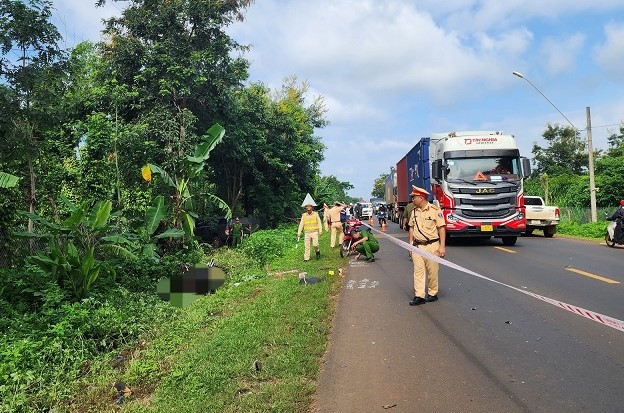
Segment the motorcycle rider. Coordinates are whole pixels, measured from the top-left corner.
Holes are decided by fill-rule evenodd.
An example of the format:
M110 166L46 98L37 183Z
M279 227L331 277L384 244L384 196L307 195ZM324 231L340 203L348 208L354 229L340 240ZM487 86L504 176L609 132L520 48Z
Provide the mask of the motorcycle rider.
M619 244L624 244L624 198L620 202L620 207L615 211L611 217L607 218L608 221L616 221L616 226L614 232L614 237L613 241Z

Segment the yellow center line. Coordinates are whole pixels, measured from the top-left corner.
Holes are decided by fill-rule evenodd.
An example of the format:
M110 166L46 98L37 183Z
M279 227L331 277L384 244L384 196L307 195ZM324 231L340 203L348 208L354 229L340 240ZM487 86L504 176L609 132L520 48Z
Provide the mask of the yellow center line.
M573 268L566 268L566 270L573 272L592 278L605 282L605 283L614 284L621 283L618 281L607 278L594 274L588 272Z
M493 248L497 249L510 253L516 253L518 252L514 250L501 247L497 247L499 246Z

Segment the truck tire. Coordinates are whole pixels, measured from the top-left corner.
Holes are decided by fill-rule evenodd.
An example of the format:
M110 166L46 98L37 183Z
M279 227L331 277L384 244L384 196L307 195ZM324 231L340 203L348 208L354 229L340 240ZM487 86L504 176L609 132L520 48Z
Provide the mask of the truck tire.
M526 235L532 235L532 234L534 230L533 228L529 229L527 228L525 232Z
M544 236L547 238L552 238L556 232L556 226L552 225L545 228L544 229Z
M503 245L507 246L511 246L515 245L517 241L517 237L515 236L511 237L503 237L502 240Z

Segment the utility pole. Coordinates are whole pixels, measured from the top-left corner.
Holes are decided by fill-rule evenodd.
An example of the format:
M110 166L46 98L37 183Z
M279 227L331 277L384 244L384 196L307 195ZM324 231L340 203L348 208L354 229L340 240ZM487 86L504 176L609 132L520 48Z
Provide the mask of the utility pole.
M588 162L590 185L590 198L591 218L591 222L597 222L597 213L596 196L596 192L594 170L594 157L592 141L591 117L590 112L590 107L586 107L587 127L588 155Z

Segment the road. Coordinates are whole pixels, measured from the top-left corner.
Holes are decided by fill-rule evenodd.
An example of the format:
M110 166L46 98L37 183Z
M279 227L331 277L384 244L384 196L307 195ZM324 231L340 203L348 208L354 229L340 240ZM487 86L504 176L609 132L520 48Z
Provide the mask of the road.
M415 307L407 305L413 296L412 267L406 252L381 236L376 262L369 264L351 259L347 266L329 347L319 376L317 396L312 411L322 412L624 412L624 333L497 283L441 266L439 301ZM621 265L624 249L611 249L602 243L556 237L549 239L538 236L520 238L515 247L505 247L496 238L476 245L460 240L448 246L446 259L496 281L624 321L624 272ZM391 222L387 234L406 241L408 235Z

